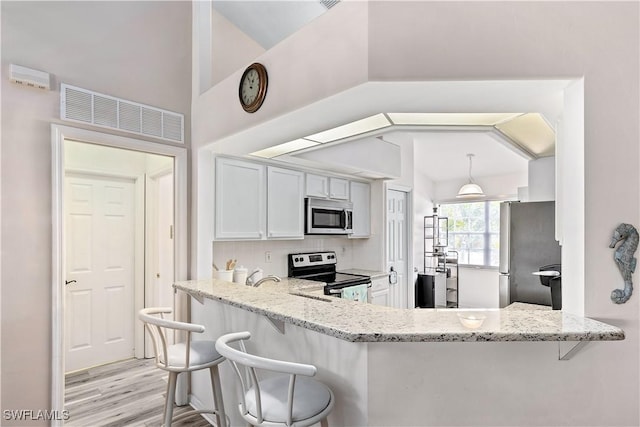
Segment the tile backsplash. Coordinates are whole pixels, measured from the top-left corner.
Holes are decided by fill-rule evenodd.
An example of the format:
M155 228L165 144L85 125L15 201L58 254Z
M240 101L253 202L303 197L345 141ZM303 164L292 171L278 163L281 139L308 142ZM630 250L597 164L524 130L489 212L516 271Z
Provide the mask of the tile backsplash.
M256 268L264 269L264 275L273 274L283 277L287 276L287 254L292 253L323 251L335 251L338 258L337 269L341 270L358 267L353 265L353 248L358 240L351 240L343 236L305 236L305 240L276 240L254 241L232 241L228 242L218 241L213 242L213 262L220 268L224 268L225 262L229 259L237 259L237 266L245 266L250 273ZM266 262L266 252L270 252L271 262Z

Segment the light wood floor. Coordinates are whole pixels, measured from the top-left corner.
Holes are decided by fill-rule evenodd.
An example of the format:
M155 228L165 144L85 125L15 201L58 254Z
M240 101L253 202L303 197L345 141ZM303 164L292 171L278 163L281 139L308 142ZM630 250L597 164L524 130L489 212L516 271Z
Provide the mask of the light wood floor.
M64 423L69 426L95 427L102 426L161 426L167 380L166 372L156 368L153 360L131 360L105 365L66 375L65 402L65 409L69 411L70 418ZM208 422L199 415L195 414L182 422L173 424L173 426L209 426ZM174 406L174 416L191 410L190 406L180 407Z

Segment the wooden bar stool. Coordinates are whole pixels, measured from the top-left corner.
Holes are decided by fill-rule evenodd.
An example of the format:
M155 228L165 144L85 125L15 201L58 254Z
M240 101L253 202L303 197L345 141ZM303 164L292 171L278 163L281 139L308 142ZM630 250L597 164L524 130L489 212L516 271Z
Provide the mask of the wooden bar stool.
M243 340L251 339L250 332L239 332L222 335L216 342L216 350L231 362L241 389L239 411L244 420L254 426L291 427L300 427L309 426L320 422L322 426L328 426L327 418L333 408L335 401L333 393L326 385L312 378L316 373L316 367L311 365L295 363L261 357L247 353ZM285 375L270 376L264 379L259 380L255 369L272 371ZM238 342L239 350L229 346L234 342Z
M140 310L138 317L145 325L152 338L155 355L156 367L169 372L169 377L165 401L164 418L164 426L169 427L175 421L179 421L194 414L210 413L215 415L218 427L227 427L227 418L225 414L218 369L218 365L226 359L215 350L215 342L210 340L192 341L191 333L204 333L205 327L200 325L164 319L163 315L172 313L172 308L147 308ZM215 409L191 411L173 418L173 406L178 373L195 371L209 368L210 372ZM167 345L167 331L186 331L187 338L185 343Z

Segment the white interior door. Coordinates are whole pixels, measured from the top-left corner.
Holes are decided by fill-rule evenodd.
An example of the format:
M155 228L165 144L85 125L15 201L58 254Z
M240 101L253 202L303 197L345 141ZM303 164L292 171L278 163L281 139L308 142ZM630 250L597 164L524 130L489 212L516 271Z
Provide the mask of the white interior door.
M174 205L173 194L173 174L169 173L162 176L157 179L158 197L158 207L157 211L158 225L156 232L157 236L157 260L156 287L158 291L158 306L164 306L173 307L174 303L173 299L174 293L172 286L174 282L174 261L173 238Z
M65 312L66 353L65 368L67 372L132 357L134 353L134 309L133 304L134 282L134 266L135 196L133 180L91 175L72 174L65 177L65 259L66 263Z
M407 266L408 245L407 214L407 193L395 190L387 190L386 235L387 233L386 245L387 271L394 271L397 279L394 284L390 279L389 294L390 306L398 308L407 308L408 289Z

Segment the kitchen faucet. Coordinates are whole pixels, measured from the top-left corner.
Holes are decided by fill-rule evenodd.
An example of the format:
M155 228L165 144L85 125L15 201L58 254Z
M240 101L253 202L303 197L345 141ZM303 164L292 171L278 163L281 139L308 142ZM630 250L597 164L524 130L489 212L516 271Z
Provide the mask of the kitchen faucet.
M277 276L273 275L269 275L257 281L251 286L256 287L257 287L261 285L263 283L271 280L275 282L281 282L281 278Z

